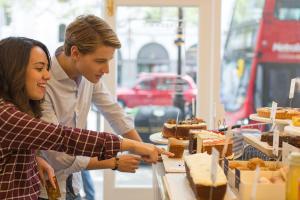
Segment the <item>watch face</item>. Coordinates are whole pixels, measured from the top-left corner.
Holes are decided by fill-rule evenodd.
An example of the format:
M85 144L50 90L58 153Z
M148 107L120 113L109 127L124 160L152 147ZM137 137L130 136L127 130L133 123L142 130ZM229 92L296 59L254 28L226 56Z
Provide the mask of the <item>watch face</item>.
M56 187L56 189L54 188L49 180L46 180L46 187L48 198L50 200L55 200L60 197L61 197L59 186L56 178L57 177L53 177Z

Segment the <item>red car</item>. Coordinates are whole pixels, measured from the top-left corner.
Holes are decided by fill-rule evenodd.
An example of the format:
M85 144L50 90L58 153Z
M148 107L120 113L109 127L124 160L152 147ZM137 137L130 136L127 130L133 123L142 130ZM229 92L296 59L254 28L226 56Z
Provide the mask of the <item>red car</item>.
M175 93L176 80L178 81L176 74L166 73L142 73L139 77L137 82L131 89L125 88L117 88L117 95L118 101L122 107L127 107L132 108L137 106L150 105L155 105L166 106L173 105L173 100ZM180 81L183 88L183 97L186 104L191 104L193 98L196 98L197 89L195 83L191 77L187 75L182 76Z

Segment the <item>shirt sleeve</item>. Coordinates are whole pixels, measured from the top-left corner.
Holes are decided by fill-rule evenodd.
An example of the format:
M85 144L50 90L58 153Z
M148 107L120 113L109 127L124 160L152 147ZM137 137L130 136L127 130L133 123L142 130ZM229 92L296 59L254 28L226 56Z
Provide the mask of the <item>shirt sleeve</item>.
M46 122L32 117L20 111L12 104L5 103L4 105L0 105L0 134L1 148L13 149L20 150L18 149L35 150L53 150L63 152L72 155L79 155L93 157L97 157L100 159L108 159L116 155L120 150L120 141L118 137L112 134L104 132L98 133L98 132L75 128L71 128Z
M117 134L123 134L128 132L134 129L134 124L133 119L124 112L124 111L110 93L100 79L99 83L95 84L92 99L93 103L109 123L113 129Z

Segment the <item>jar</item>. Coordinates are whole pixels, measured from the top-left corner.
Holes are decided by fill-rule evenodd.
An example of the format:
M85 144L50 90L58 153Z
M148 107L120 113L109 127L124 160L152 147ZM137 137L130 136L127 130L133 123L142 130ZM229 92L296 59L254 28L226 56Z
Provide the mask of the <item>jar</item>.
M300 152L292 152L289 156L289 169L287 178L286 189L286 200L300 200Z

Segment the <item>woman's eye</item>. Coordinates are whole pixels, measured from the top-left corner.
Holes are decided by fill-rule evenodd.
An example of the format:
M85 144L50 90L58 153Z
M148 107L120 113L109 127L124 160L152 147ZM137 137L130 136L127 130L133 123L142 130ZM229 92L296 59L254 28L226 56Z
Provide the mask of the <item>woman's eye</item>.
M36 68L36 70L40 72L43 71L43 67L40 67Z

